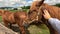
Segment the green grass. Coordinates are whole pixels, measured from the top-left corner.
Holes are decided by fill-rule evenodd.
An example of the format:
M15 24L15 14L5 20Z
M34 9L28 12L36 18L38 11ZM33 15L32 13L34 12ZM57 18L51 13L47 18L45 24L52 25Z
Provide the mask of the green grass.
M0 23L2 20L2 16L0 16Z
M49 34L49 30L48 29L45 25L41 25L38 27L34 25L31 25L28 29L30 33L31 34Z
M18 10L9 10L12 12L16 12Z

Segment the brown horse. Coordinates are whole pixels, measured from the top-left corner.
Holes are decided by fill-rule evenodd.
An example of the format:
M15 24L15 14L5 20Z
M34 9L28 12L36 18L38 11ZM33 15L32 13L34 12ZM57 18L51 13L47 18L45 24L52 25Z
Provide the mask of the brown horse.
M21 34L27 34L25 28L26 23L27 25L28 18L28 14L27 13L22 11L17 11L19 12L15 12L14 15L15 20L18 25L21 32Z
M26 12L19 11L14 13L14 17L16 22L19 26L20 30L22 34L26 34L25 27L23 26L31 24L33 21L38 21L38 15L36 14L39 14L35 11L26 13Z
M4 23L4 25L8 27L8 23L10 23L11 25L11 23L15 24L15 20L13 14L15 13L10 12L7 10L0 10L0 17L1 15Z
M18 11L13 13L7 10L0 10L0 16L2 16L3 21L5 26L8 27L8 24L10 24L10 28L12 24L18 24L19 27L21 32L21 34L26 34L25 27L24 26L25 23L27 23L24 21L29 18L27 18L27 13L22 11ZM17 14L18 14L18 15ZM16 17L17 16L17 17Z
M57 34L56 30L54 30L52 26L48 23L47 22L45 23L45 21L48 21L44 19L42 15L43 14L42 10L43 8L47 9L50 14L53 18L57 18L60 19L60 14L59 16L60 11L59 13L60 9L60 8L53 6L51 6L42 2L44 2L44 0L41 1L36 1L32 3L30 10L31 12L35 11L39 13L38 15L38 19L39 23L41 20L42 22L43 23L46 24L49 29L50 33L51 34Z

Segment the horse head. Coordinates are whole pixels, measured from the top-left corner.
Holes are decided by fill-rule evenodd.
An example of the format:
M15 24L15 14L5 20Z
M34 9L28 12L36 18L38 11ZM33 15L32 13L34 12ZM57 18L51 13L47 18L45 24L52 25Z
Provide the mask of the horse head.
M30 8L30 12L33 11L38 11L39 7L43 4L44 0L39 1L37 0L33 2Z
M30 14L30 16L32 18L32 15L34 19L37 18L38 20L41 20L42 17L42 13L41 10L39 10L42 4L44 3L44 0L41 0L41 1L37 0L32 3L31 7L30 7L29 14ZM33 16L34 14L35 16ZM40 17L38 17L39 15ZM33 14L31 15L31 14ZM34 17L35 17L35 18Z

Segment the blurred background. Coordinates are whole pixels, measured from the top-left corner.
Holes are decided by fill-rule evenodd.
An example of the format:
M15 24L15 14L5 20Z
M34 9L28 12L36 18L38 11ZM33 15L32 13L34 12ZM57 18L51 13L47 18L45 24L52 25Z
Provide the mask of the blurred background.
M6 10L10 10L10 11L14 12L18 10L25 10L27 12L29 9L33 1L34 2L36 0L0 0L0 9ZM31 25L28 29L30 33L31 34L50 34L48 28L47 29L46 25L43 24L38 27L35 25ZM60 7L60 0L45 0L44 4L45 3L46 3L50 5L54 5L55 6ZM2 17L0 15L0 22L2 22Z
M34 0L0 0L0 9L3 9L8 10L6 9L11 10L15 8L16 9L29 9L29 6L31 6L32 2L36 1ZM60 1L60 0L45 0L44 4L45 3L46 3L50 5L55 5L59 6L60 4L59 5Z

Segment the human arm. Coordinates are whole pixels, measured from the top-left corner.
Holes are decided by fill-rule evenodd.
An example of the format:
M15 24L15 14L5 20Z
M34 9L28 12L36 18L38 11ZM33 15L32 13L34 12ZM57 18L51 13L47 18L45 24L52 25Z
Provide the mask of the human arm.
M59 20L55 18L49 18L48 21L55 30L58 31L59 34L60 34L60 20Z
M44 12L43 17L44 15L44 18L48 20L48 21L55 30L58 31L59 34L60 34L60 20L56 19L57 18L52 18L48 12L47 10L42 11Z

